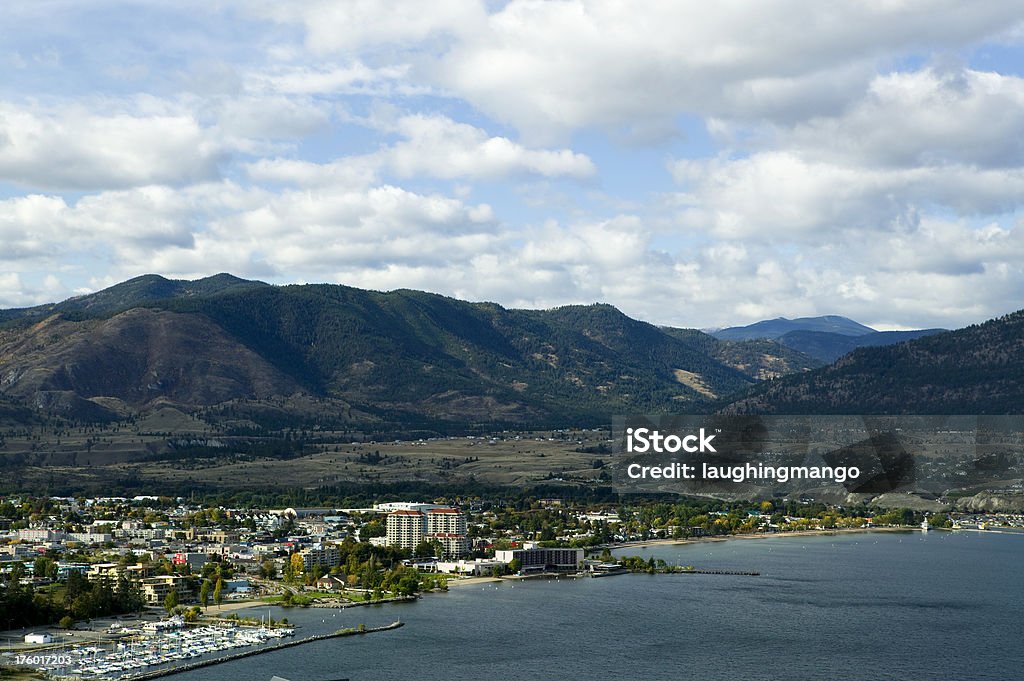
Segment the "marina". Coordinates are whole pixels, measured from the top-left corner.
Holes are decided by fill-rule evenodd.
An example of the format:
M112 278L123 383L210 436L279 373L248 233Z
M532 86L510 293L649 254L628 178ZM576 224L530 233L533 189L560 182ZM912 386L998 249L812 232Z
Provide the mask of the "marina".
M257 650L262 646L294 635L295 629L287 627L274 628L263 625L253 627L234 625L203 626L187 629L146 631L142 630L107 647L96 645L55 649L24 657L24 663L57 679L125 679L150 678L144 671L206 657L212 661L218 661L217 653L242 648Z

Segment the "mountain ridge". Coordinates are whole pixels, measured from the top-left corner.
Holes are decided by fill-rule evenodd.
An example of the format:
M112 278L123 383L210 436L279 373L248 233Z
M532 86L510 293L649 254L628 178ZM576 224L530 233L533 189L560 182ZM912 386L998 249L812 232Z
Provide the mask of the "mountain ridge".
M85 422L122 419L170 405L225 427L248 430L272 423L277 427L428 427L432 425L560 425L605 423L615 413L700 413L718 410L740 413L1016 413L1024 411L1024 377L1018 376L1024 359L1015 328L1021 312L952 332L870 332L840 337L852 345L899 339L895 346L857 348L830 364L785 345L786 334L776 339L722 340L694 329L659 327L630 317L608 304L572 305L545 310L508 309L494 303L462 301L442 295L406 289L383 292L331 284L271 285L222 274L190 282L146 274L95 293L50 305L0 311L0 396L7 421L48 414ZM835 343L834 332L800 331L804 339Z
M854 336L876 333L876 330L846 317L835 315L825 315L814 317L804 317L791 319L783 317L759 321L745 326L729 327L714 331L709 334L721 340L742 340L765 339L775 340L792 331L813 331L835 333L843 335Z
M514 310L491 303L468 303L436 294L407 290L378 292L327 284L273 286L222 275L193 282L172 281L152 274L50 306L8 311L0 331L0 394L71 417L96 418L94 404L120 417L165 403L191 410L224 408L243 421L252 419L256 401L302 396L337 401L338 421L415 422L424 420L503 423L595 421L607 419L608 410L698 409L753 382L748 375L706 354L699 346L672 336L650 324L629 318L610 305L568 306L547 310Z
M945 329L927 329L904 331L879 331L848 318L836 315L790 319L783 317L761 321L745 326L727 328L711 332L714 337L728 341L772 340L788 348L812 357L824 363L830 363L858 348L890 345L945 331Z
M880 331L854 336L835 333L801 330L790 331L778 338L777 342L786 347L809 355L826 363L830 363L859 348L892 345L943 332L947 330L935 328L907 331Z
M754 387L746 394L719 407L726 413L829 414L1024 414L1024 314L1023 310L960 329L939 333L892 345L856 349L828 366L800 375L792 375Z
M53 314L60 313L73 316L78 315L90 316L111 314L144 304L177 297L208 296L270 285L263 282L243 279L227 273L221 273L196 280L173 280L154 274L141 275L96 292L75 296L60 302L25 308L14 308L0 311L0 323L37 321Z

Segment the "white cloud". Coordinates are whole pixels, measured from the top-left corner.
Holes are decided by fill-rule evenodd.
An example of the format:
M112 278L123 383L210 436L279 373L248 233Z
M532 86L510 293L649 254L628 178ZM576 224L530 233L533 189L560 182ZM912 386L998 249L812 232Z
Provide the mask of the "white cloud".
M1023 168L980 170L973 166L949 165L901 169L865 167L822 161L809 161L794 153L773 151L735 160L677 161L670 167L677 180L685 185L686 193L681 196L680 222L692 229L709 229L719 237L731 238L794 239L798 241L827 241L843 230L889 231L915 225L924 210L946 210L965 216L990 215L1013 211L1024 198L1024 172Z
M288 273L292 280L327 275L347 263L432 262L453 265L493 241L494 216L485 204L471 205L444 196L419 194L386 185L369 188L324 187L316 191L288 190L275 195L249 191L230 184L221 184L162 203L148 196L109 193L93 202L76 205L78 223L108 229L107 236L120 225L131 224L136 227L112 241L122 244L122 257L133 269L142 268L179 275L213 269L245 273ZM115 214L109 222L102 222L97 215ZM144 209L148 217L135 213Z
M48 303L67 295L67 291L60 279L52 274L40 278L32 275L24 276L18 272L0 273L0 303L11 306L26 307Z
M69 205L57 197L32 196L0 201L0 232L5 243L28 244L18 262L28 267L31 255L60 260L63 249L105 250L110 274L94 286L153 271L176 277L197 277L221 270L272 281L331 281L378 289L419 288L473 300L493 300L512 306L537 307L606 301L641 319L682 326L730 324L770 317L843 312L868 323L884 326L948 326L977 320L1015 307L1024 283L1024 230L993 223L984 226L925 218L913 226L869 240L856 230L834 233L830 239L793 250L783 242L712 240L703 246L670 251L653 246L653 229L637 215L563 224L552 221L524 232L500 221L489 207L439 195L420 194L389 185L288 190L275 194L222 182L182 190L154 187L102 193ZM15 278L0 295L7 305L37 303L44 287Z
M397 132L405 138L385 153L386 162L392 170L401 176L424 175L448 179L464 177L477 178L493 178L516 174L533 174L546 177L565 176L577 178L591 178L596 172L595 166L587 156L568 149L557 150L529 149L504 137L490 137L484 130L440 116L413 115L402 117L397 123Z
M333 184L357 185L370 183L386 170L400 178L427 177L446 179L497 179L518 176L563 177L586 179L594 176L598 170L588 156L566 149L532 149L501 136L491 136L484 130L437 115L407 115L387 124L387 131L399 135L402 139L371 154L346 157L330 163L321 164L286 159L262 160L250 164L247 169L249 176L256 180L313 186Z
M792 126L733 126L720 122L722 138L733 138L740 149L748 145L750 153L699 160L681 159L669 165L674 177L685 188L679 202L687 206L681 215L685 225L710 229L719 236L774 239L827 240L838 230L892 231L912 226L925 215L954 213L963 216L999 215L1017 210L1024 198L1024 79L968 69L945 70L927 69L879 76L872 81L863 100L836 116L819 116Z
M179 114L137 114L119 113L102 115L73 106L54 112L36 110L0 103L0 179L17 184L47 189L90 189L132 186L155 183L178 184L213 178L219 173L217 167L225 152L212 135L191 116Z
M0 254L0 259L7 268L18 262L56 258L66 251L67 246L61 237L66 221L65 215L67 207L62 198L42 195L28 195L0 201L0 240L3 244Z
M880 65L914 51L954 50L1000 33L1013 35L1023 20L1018 8L998 0L908 0L897 3L808 3L795 0L773 0L752 4L735 0L713 3L647 3L640 8L613 0L511 1L487 8L478 0L448 0L432 3L428 12L413 0L334 2L321 0L303 3L243 3L243 11L304 27L307 49L316 57L345 56L344 64L299 65L263 79L275 91L312 93L372 91L382 85L460 97L498 121L511 123L530 139L548 141L588 126L625 127L652 142L672 134L675 117L686 112L744 120L766 119L791 122L838 111L855 99Z
M377 180L381 160L375 156L368 156L344 158L330 163L316 163L307 161L287 159L263 159L246 165L246 173L252 179L258 182L270 182L314 188L326 185L357 187L369 186Z
M614 126L670 120L684 111L746 119L804 116L835 110L855 97L879 60L937 42L951 50L1021 23L1019 9L1001 2L911 1L896 3L810 3L789 1L645 4L642 12L629 3L578 0L554 3L513 0L488 17L486 28L461 39L440 60L434 78L493 117L516 125L520 130L542 138L588 126Z
M228 137L244 139L267 139L300 138L328 129L331 118L330 111L325 104L299 97L269 96L242 96L225 99L216 112L218 128Z
M808 158L845 158L851 163L910 168L948 164L974 165L983 168L1018 167L1024 164L1024 78L963 68L948 70L926 68L916 71L895 73L875 77L863 99L840 116L815 118L796 126L792 131L779 131L773 143L795 149Z
M357 60L347 64L305 65L282 66L263 71L255 71L247 76L247 87L250 91L292 95L360 94L385 95L395 91L408 94L429 92L429 88L421 86L417 87L404 84L410 70L407 64L390 65L374 68Z
M0 31L11 76L0 94L0 272L0 303L21 304L53 291L108 284L148 270L182 278L222 271L279 282L325 280L379 288L413 287L525 307L605 300L640 318L680 325L731 324L766 317L839 312L887 326L956 325L1017 308L1024 285L1024 230L1013 222L1024 195L1024 80L1019 72L1021 10L1002 1L908 0L884 3L811 3L786 0L627 4L610 0L475 2L281 2L141 3L129 18L115 2L61 3L56 13L20 2ZM680 191L666 187L665 157L672 153L669 169ZM117 17L135 30L110 31ZM1001 41L991 55L974 47ZM84 59L79 44L96 46Z
M473 31L484 21L484 4L475 0L434 0L428 7L416 0L351 0L341 3L330 0L308 0L302 3L254 2L248 0L242 5L245 9L285 22L302 24L306 31L306 42L310 49L318 53L359 50L413 44L441 35L462 34Z
M705 161L681 160L672 165L673 175L687 190L682 203L690 205L682 211L682 222L694 229L709 228L719 237L777 239L801 236L829 238L838 229L887 227L903 216L907 208L905 200L892 202L878 199L904 187L911 179L898 173L874 174L857 169L820 162L810 162L790 152L763 152L738 160L716 159Z

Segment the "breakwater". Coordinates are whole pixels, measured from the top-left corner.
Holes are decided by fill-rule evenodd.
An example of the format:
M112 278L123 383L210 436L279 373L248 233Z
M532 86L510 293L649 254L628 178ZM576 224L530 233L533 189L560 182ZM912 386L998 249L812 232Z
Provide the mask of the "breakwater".
M341 601L337 599L320 599L307 605L293 606L294 607L326 608L339 609L343 609L355 607L361 607L403 602L414 602L419 598L413 594L409 596L401 596L365 601Z
M714 575L745 576L760 576L760 572L756 571L749 571L718 569L681 568L672 566L657 568L652 570L642 569L631 569L624 566L621 566L615 569L603 571L595 571L590 574L594 578L628 574L649 572L652 574L691 574Z

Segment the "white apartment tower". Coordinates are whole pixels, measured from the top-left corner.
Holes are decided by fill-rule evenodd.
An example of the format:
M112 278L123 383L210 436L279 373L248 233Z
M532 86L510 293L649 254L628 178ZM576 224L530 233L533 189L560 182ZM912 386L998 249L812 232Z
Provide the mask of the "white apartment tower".
M441 545L445 558L455 558L463 556L468 553L469 547L466 518L457 508L422 504L394 511L387 516L386 524L387 540L388 544L411 550L424 541L436 541Z

